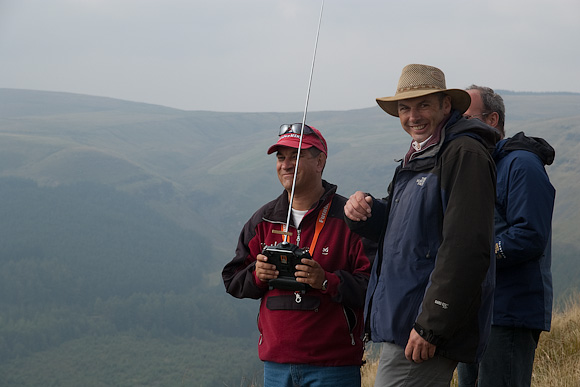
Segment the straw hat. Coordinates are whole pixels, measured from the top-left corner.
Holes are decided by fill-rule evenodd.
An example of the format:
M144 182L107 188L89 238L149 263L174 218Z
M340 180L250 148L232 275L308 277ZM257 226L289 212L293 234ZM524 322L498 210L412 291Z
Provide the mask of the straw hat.
M409 64L403 68L398 84L395 96L389 97L377 98L376 100L379 106L390 115L398 117L398 106L397 101L407 99L418 97L440 92L443 92L451 97L452 107L457 110L462 114L468 109L471 102L471 98L465 90L459 89L447 89L446 86L444 73L438 68L431 66L419 64Z

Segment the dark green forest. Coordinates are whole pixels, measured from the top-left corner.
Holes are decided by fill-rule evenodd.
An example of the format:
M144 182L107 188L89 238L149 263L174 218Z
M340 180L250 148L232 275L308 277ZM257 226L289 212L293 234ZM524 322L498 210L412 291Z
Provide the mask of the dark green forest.
M3 204L0 208L0 311L0 385L116 386L153 385L239 385L244 368L250 376L258 362L239 353L232 341L242 348L253 346L255 309L250 303L245 309L223 294L223 290L208 286L200 275L212 259L212 250L207 241L192 232L187 232L149 209L147 205L126 194L102 185L87 183L54 187L39 187L35 182L18 178L1 178L0 195ZM196 257L208 257L205 262ZM41 364L48 361L52 366Z
M0 386L244 386L261 385L262 365L257 356L257 300L237 300L225 293L220 270L233 257L238 235L244 223L258 207L280 194L281 188L275 174L275 159L265 151L276 139L278 125L301 121L302 113L223 113L181 110L114 99L74 94L0 88ZM503 93L506 106L506 131L508 136L524 130L527 135L544 137L556 150L555 163L546 169L557 191L553 223L553 275L557 306L580 289L579 241L580 213L578 168L580 155L576 148L580 134L580 93ZM359 189L382 198L399 158L409 146L409 139L399 122L375 106L366 109L309 113L308 123L322 130L330 148L324 178L338 186L344 197Z

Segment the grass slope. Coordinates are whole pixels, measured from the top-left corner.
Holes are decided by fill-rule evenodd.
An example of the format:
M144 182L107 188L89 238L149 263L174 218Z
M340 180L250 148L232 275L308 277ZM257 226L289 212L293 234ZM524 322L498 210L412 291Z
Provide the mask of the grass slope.
M532 378L532 387L571 387L580 385L580 296L576 293L568 302L565 309L557 313L553 316L551 332L541 334L536 354ZM362 387L373 387L378 363L377 357L373 357L362 369ZM457 387L456 374L450 386Z

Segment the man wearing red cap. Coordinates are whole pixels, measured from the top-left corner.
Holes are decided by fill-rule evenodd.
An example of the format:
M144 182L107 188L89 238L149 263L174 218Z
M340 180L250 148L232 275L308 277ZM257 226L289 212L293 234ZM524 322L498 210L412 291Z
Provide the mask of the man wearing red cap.
M343 217L343 209L347 199L336 193L336 186L321 179L327 157L327 145L321 133L313 127L301 124L281 125L278 142L268 149L268 154L276 152L278 177L285 190L279 197L261 207L244 226L239 238L235 258L223 268L222 275L227 292L235 297L261 299L258 327L260 332L259 355L264 362L264 386L360 386L360 369L364 349L362 344L364 298L369 276L370 265L361 238L347 227ZM313 259L302 258L291 280L302 286L307 285L305 290L288 290L274 286L280 275L280 270L262 253L264 246L280 245L285 237L289 243L308 250ZM292 206L289 230L285 230L290 201ZM294 175L297 159L299 164L295 179ZM301 131L303 131L302 142L299 149ZM291 198L294 179L294 196Z

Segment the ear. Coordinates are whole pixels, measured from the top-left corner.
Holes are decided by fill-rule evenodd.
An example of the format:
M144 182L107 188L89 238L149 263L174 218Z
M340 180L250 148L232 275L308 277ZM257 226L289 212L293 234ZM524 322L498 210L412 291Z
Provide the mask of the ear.
M497 127L499 120L499 114L496 112L491 112L486 118L485 122L489 125L495 128Z
M317 169L322 173L325 167L327 157L322 151L317 157Z
M452 108L452 106L451 97L448 95L446 95L443 101L443 107L444 113L445 115L449 114Z

